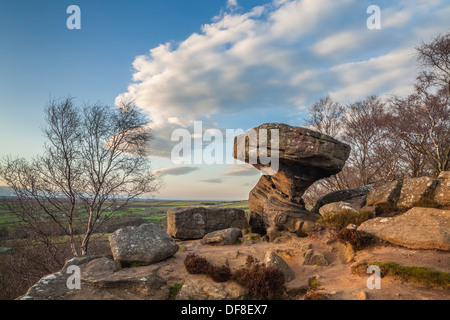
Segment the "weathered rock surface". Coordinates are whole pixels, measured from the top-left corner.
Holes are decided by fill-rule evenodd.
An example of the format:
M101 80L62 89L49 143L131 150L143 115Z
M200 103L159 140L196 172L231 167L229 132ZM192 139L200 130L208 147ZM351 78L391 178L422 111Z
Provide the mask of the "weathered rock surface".
M235 243L241 236L242 238L242 233L241 229L235 228L228 228L226 229L214 231L205 235L202 239L201 243L203 244L212 245L217 245L221 246L226 245L231 245Z
M358 212L360 208L355 206L348 202L340 201L339 202L335 202L327 204L323 206L319 209L320 216L324 216L328 214L331 214L344 210L351 212Z
M316 181L340 172L350 154L350 146L326 135L304 128L277 123L268 123L260 126L242 135L235 138L234 151L233 157L252 164L256 168L262 171L264 175L260 179L258 183L249 195L249 206L251 211L250 226L253 232L264 234L267 227L275 227L282 230L287 230L301 234L308 234L308 228L320 217L305 210L302 196L306 189ZM255 133L260 136L267 132L269 137L271 130L277 130L279 138L278 148L271 145L271 139L264 140L259 146L255 146L248 142L253 140L251 135ZM273 157L269 163L262 158L265 154ZM257 161L251 163L253 155Z
M402 186L399 199L397 203L397 207L401 210L409 209L413 207L420 201L426 198L430 198L436 186L438 181L433 179L429 177L423 176L425 177L409 178L405 178Z
M367 197L374 186L372 185L367 185L365 186L357 187L357 188L341 190L329 193L321 197L317 200L315 205L311 211L313 213L319 213L319 209L324 206L331 203L343 201L350 203L354 206L359 206L361 207L364 203Z
M366 202L366 206L374 207L377 214L381 214L396 210L397 206L397 201L399 197L402 186L401 182L397 181L392 181L376 187L372 189L367 197Z
M247 229L248 225L244 210L227 208L211 208L198 207L194 208L179 208L169 209L167 213L167 231L172 237L185 240L192 239L202 239L205 235L214 231L230 228Z
M233 281L230 281L222 283L213 282L207 275L189 275L186 279L184 283L176 297L176 300L243 300L247 293L247 290Z
M329 263L323 254L319 252L317 252L313 249L309 249L305 254L303 264L306 265L310 265L325 266L329 265Z
M118 230L111 234L109 239L111 248L114 258L122 263L130 264L133 263L138 263L142 265L147 265L164 260L174 255L178 249L178 245L174 243L172 237L168 235L165 231L155 224L144 224L138 227L126 227Z
M60 272L53 273L42 278L28 290L26 294L19 298L21 300L163 300L168 299L169 291L166 281L157 275L151 269L146 272L137 274L131 269L119 270L120 266L118 262L109 258L100 256L91 256L87 257L76 257L69 260ZM79 288L69 288L68 283L73 283L72 279L74 275L73 271L68 268L72 266L78 266L80 269L80 279Z
M272 266L279 269L284 275L285 282L289 282L295 279L295 274L286 262L278 255L274 252L273 251L269 251L266 255L264 261L265 265L268 266Z
M411 209L402 215L390 218L383 218L381 217L369 220L363 223L358 227L357 231L363 231L376 236L386 241L409 248L416 249L436 249L450 251L450 210L445 210L415 207Z
M450 206L450 171L443 171L445 172L441 172L438 178L437 186L436 187L433 194L433 199L438 205L443 206Z

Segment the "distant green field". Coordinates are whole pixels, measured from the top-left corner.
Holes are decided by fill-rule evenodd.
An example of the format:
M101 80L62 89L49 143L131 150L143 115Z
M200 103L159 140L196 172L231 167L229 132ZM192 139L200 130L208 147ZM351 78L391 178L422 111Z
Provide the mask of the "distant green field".
M148 222L153 222L159 224L165 220L167 211L172 208L187 207L212 207L235 208L246 210L248 213L248 201L195 201L155 200L150 201L140 201L132 202L127 210L116 214L116 217L124 219L135 217L139 217ZM5 205L0 204L0 228L4 228L8 229L14 228L15 223L19 222L19 219L4 206Z

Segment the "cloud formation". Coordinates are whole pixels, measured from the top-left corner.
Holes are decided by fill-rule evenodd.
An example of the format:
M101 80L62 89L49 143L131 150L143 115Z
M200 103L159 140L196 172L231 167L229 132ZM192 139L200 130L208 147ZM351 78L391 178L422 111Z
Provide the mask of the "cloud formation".
M205 179L199 180L199 182L210 183L215 183L219 184L223 182L223 180L219 178L208 178L210 179Z
M133 63L133 82L129 85L128 90L116 99L133 99L137 106L148 112L153 122L154 143L153 148L155 155L168 156L175 142L170 142L171 133L178 127L190 128L194 120L203 120L205 126L218 127L223 116L234 116L240 120L249 112L260 112L261 122L267 122L263 115L265 110L277 110L278 121L290 118L303 110L319 97L329 93L342 102L349 102L371 94L403 93L407 91L416 73L413 48L422 40L427 40L438 32L445 32L450 26L448 18L450 6L443 0L412 0L380 3L382 11L382 30L368 30L366 26L368 1L352 0L274 0L245 12L231 10L239 4L234 0L227 0L228 11L223 11L209 23L203 25L200 33L194 33L180 43L168 42L152 49L147 54L136 57Z
M177 176L184 175L200 169L198 167L184 166L177 166L179 167L174 167L164 168L153 171L153 174L160 176L166 175Z
M226 171L221 174L223 176L252 176L261 175L260 171L256 169L252 166L247 164L239 164L237 165L233 165L229 167L227 171Z

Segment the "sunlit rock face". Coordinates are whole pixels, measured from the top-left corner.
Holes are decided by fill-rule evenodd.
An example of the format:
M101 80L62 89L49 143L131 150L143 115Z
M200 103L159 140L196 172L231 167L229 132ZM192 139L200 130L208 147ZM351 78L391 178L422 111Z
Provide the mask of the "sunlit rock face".
M341 171L350 153L350 146L331 137L302 127L295 127L278 123L267 123L250 130L244 134L236 137L234 143L234 158L251 164L262 172L262 177L249 195L249 206L251 211L250 226L253 231L264 235L268 227L295 232L299 235L307 234L314 223L320 216L309 212L305 209L302 196L308 187L318 180L335 174ZM255 137L259 137L258 143L255 143Z

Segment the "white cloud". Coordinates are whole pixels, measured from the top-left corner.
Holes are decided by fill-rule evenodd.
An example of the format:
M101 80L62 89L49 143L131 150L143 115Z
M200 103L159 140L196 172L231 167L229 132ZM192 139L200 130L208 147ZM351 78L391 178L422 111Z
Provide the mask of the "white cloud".
M227 171L224 172L220 175L225 176L250 176L261 175L260 171L256 169L252 166L247 164L239 164L237 165L233 165L229 167Z
M190 128L195 120L203 120L205 128L220 125L220 119L225 115L237 115L256 110L260 111L277 109L278 114L289 114L311 104L318 97L330 92L338 99L357 99L373 93L384 94L398 90L407 90L416 73L415 64L408 55L411 49L421 41L420 35L429 35L431 30L447 31L450 23L445 15L438 13L449 11L442 1L411 0L383 4L382 9L382 30L371 31L365 27L367 3L355 0L274 0L264 5L239 14L231 9L214 18L213 22L203 25L200 33L194 33L180 43L165 43L136 58L133 63L134 70L133 81L126 92L116 99L130 98L150 115L153 122L153 133L155 137L153 148L155 155L168 156L173 145L170 141L172 131L180 127ZM227 6L237 6L237 1L229 0Z
M237 0L228 0L227 3L227 8L234 7L238 6Z
M168 175L177 176L184 175L200 169L198 167L182 166L177 166L179 167L174 167L164 168L153 171L153 175L154 174L158 176Z

